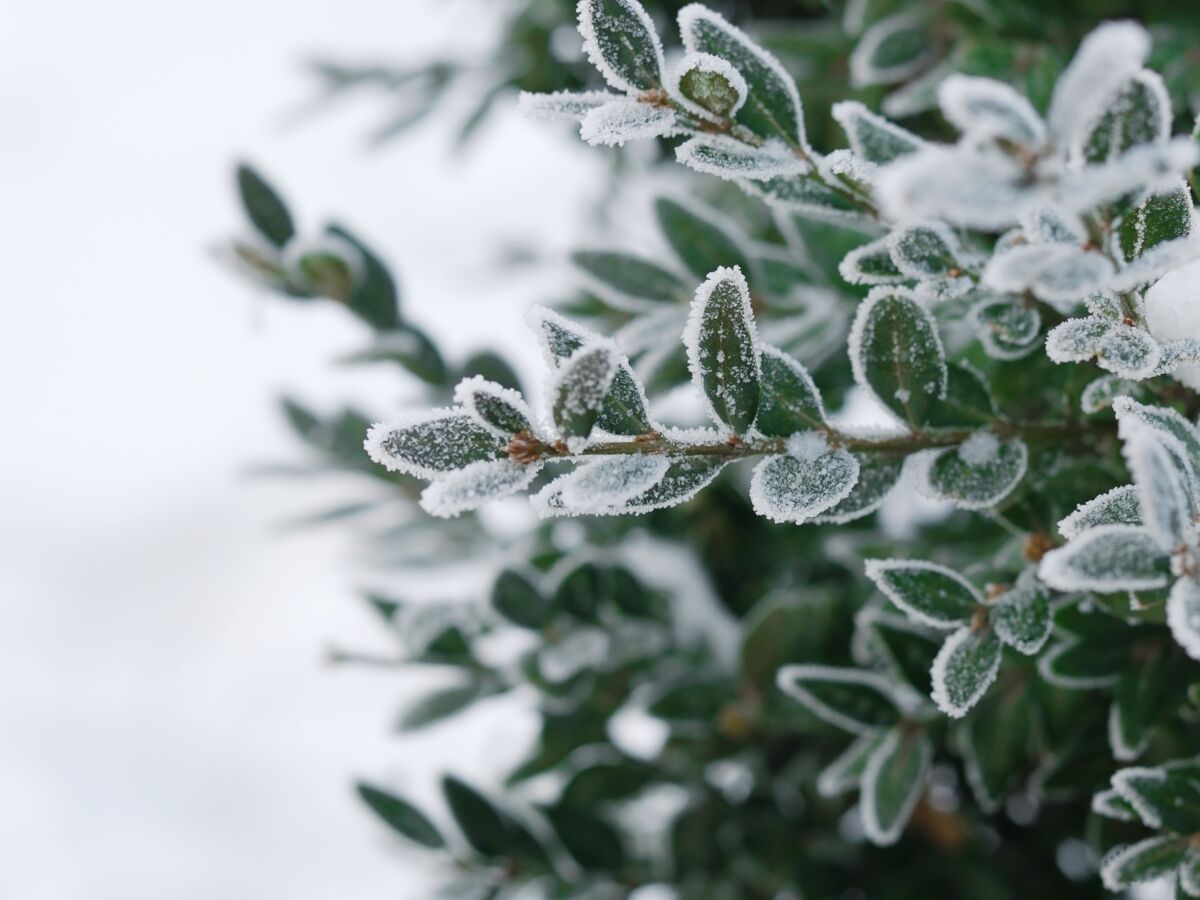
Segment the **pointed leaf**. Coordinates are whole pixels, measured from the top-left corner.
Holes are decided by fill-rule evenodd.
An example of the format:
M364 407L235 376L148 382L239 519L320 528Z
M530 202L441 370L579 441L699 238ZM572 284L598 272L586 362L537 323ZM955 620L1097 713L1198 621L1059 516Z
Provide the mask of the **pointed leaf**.
M860 734L888 726L895 722L901 713L900 703L892 686L882 675L862 669L842 668L819 665L787 665L778 671L777 684L784 693L801 703L808 710L826 722L851 733Z
M555 424L570 446L572 439L586 439L599 417L602 405L617 372L621 359L619 352L611 342L603 341L583 346L569 357L555 373L548 393L551 416Z
M433 849L439 849L445 846L445 840L434 824L417 808L401 797L360 781L355 787L359 796L387 825L404 837L418 844Z
M634 93L655 89L662 85L664 67L662 46L652 20L637 0L580 0L577 10L579 31L584 40L584 49L589 59L610 85L618 90Z
M371 459L390 470L427 478L463 469L474 462L504 459L505 443L493 429L482 424L462 409L444 409L403 417L389 422L372 425L367 434L364 446Z
M704 279L720 267L740 268L743 274L750 275L753 271L749 254L744 247L735 227L711 210L704 210L668 197L660 197L655 202L655 212L660 229L678 258L689 272L698 279Z
M982 599L974 587L961 576L951 570L933 563L919 560L890 560L872 559L865 562L865 573L885 596L914 620L932 627L947 630L956 628L970 620L981 607Z
M862 778L861 810L864 830L868 839L878 846L887 846L897 841L926 785L933 755L933 746L923 731L909 731L897 726L890 731L884 741L871 755Z
M246 164L239 164L236 173L237 184L243 208L255 229L273 246L281 249L291 240L295 233L293 221L284 201L265 179L254 169Z
M995 680L998 673L1002 655L1002 643L989 629L977 630L964 626L948 637L934 662L931 672L932 698L940 711L953 718L960 718L976 704Z
M692 304L684 341L694 382L707 398L714 418L739 433L745 433L753 423L759 402L761 377L757 335L748 288L740 269L716 269L697 290Z

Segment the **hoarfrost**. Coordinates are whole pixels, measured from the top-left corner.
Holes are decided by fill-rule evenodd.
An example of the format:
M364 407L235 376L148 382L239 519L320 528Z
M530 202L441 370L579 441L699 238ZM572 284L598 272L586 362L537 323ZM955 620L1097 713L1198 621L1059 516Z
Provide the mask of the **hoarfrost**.
M959 574L943 566L923 560L871 559L865 561L865 573L885 596L914 621L942 630L956 629L973 615L982 603L982 598L973 586Z
M930 499L951 501L960 508L974 510L994 507L1016 487L1024 476L1028 462L1028 452L1025 443L1017 438L1001 442L987 432L976 432L959 447L925 451L918 455L915 460L918 492Z
M627 501L642 494L662 480L669 466L669 460L663 455L633 454L610 457L591 462L556 480L552 485L560 494L566 510L573 514L600 514L618 512Z
M1191 522L1196 511L1194 492L1195 477L1187 458L1186 450L1178 440L1133 417L1123 417L1120 421L1120 430L1126 462L1137 488L1143 525L1165 553L1171 553L1184 544L1192 534Z
M681 84L684 75L694 71L721 76L735 92L736 99L724 114L732 118L745 103L748 93L747 81L738 70L728 61L711 53L689 52L669 72L666 87L668 94L687 110L703 118L711 120L715 118L713 112L684 94Z
M897 841L925 787L933 757L933 746L925 735L907 735L901 728L892 728L882 743L870 756L863 775L860 808L864 832L870 841L878 846L889 846ZM905 791L897 795L892 784L886 792L882 783L885 777L898 779ZM896 756L903 749L909 749L911 755L907 760Z
M931 221L910 222L899 226L888 237L888 244L894 264L903 273L913 278L920 279L947 276L952 270L961 268L960 256L961 250L958 240L944 223Z
M1094 590L1108 593L1125 590L1150 590L1165 587L1168 582L1164 557L1153 537L1142 527L1128 524L1113 524L1094 527L1082 532L1065 546L1051 550L1041 560L1038 570L1039 577L1048 585L1058 590L1069 592Z
M447 408L411 414L370 426L364 442L364 449L372 460L390 470L425 478L430 478L463 468L472 463L485 459L503 458L505 443L492 428L485 426L464 410L457 408Z
M924 140L867 109L863 104L855 101L842 101L832 106L832 116L841 126L847 135L850 147L856 156L868 162L883 165L909 155L927 146Z
M635 93L661 86L663 82L664 60L662 46L653 22L638 0L579 0L577 7L578 27L583 40L584 50L589 60L613 88L629 93Z
M1036 147L1045 140L1045 128L1039 116L1027 99L1007 84L993 79L960 75L952 75L940 84L938 91L939 104L946 119L962 132L977 137L1007 139L1017 144Z
M1141 525L1142 521L1137 489L1134 485L1124 485L1112 489L1080 505L1070 514L1058 522L1057 527L1063 537L1070 540L1088 529L1101 525L1116 524Z
M540 464L521 465L508 460L477 461L462 469L435 479L421 492L419 504L428 514L443 518L453 518L464 512L477 509L491 501L523 489L530 484L541 468Z
M1069 144L1088 123L1100 105L1125 81L1141 69L1150 52L1150 37L1143 27L1133 22L1123 21L1102 24L1085 37L1072 60L1055 85L1047 118L1051 133L1060 141Z
M708 399L712 418L716 422L743 431L753 420L758 401L758 388L761 378L760 351L748 286L739 267L718 267L697 288L683 335L689 368L698 391Z
M614 343L605 338L583 345L563 362L560 368L549 373L546 395L551 418L565 438L586 438L591 431L606 395L620 366L622 358Z
M840 684L864 687L872 695L877 695L893 705L901 708L904 702L891 681L879 673L862 669L838 667L818 664L793 664L784 666L776 672L776 684L782 692L795 699L822 719L852 734L878 734L877 728L850 714L854 711L828 705L812 690L805 686L809 682Z
M891 15L874 23L857 43L849 58L850 78L853 87L863 87L879 84L893 84L904 81L922 69L932 56L932 43L928 37L924 17L907 11ZM915 53L910 51L916 45L923 45Z
M696 171L730 180L739 179L761 180L803 174L809 170L809 164L795 155L781 141L770 140L760 147L753 147L726 135L698 135L679 145L675 151L677 161Z
M622 146L626 141L659 137L671 134L675 128L675 114L672 109L654 106L635 99L619 99L589 111L582 120L580 135L587 143L597 146Z
M1093 316L1069 319L1052 329L1047 335L1046 352L1050 359L1057 363L1095 361L1103 368L1124 379L1135 381L1149 377L1156 372L1161 358L1161 346L1146 332L1138 328Z
M892 284L905 280L904 274L898 269L892 259L890 249L890 235L860 245L845 255L839 264L838 272L849 284L872 285Z
M1183 839L1175 835L1148 838L1129 845L1117 845L1104 856L1100 865L1100 873L1103 884L1108 890L1116 892L1132 885L1152 881L1173 873L1183 854Z
M801 523L836 505L849 494L857 480L859 467L855 457L841 449L831 451L817 446L825 444L824 439L815 433L806 433L804 445L796 448L804 455L789 455L769 457L756 466L751 480L750 495L755 512L777 523ZM789 439L789 450L794 442Z
M1062 311L1069 311L1073 305L1091 293L1106 287L1114 272L1113 263L1104 256L1066 243L1020 245L993 257L984 269L982 280L984 285L1000 291L1015 293L1030 290L1041 299L1053 304Z
M1183 577L1178 580L1171 589L1166 609L1167 622L1176 641L1192 659L1200 660L1200 585L1192 577Z
M580 122L591 111L610 102L621 99L621 95L605 91L595 91L579 92L561 91L550 93L538 93L522 91L518 99L518 111L527 118L554 120L564 120Z
M952 718L960 718L980 700L995 680L1000 667L1002 646L998 638L990 632L973 630L970 626L963 626L948 637L936 657L931 670L932 698L940 711Z
M959 446L958 451L959 458L969 466L980 466L994 463L997 458L1000 447L1000 443L994 434L986 430L982 430L974 433Z
M499 436L507 439L518 432L532 430L534 415L522 395L518 391L502 386L479 375L462 380L454 389L454 400L481 423L495 431Z
M1052 623L1048 596L1042 585L1034 578L1024 573L1015 586L997 598L990 608L990 620L995 633L1000 640L1025 655L1035 655L1040 651L1051 633Z

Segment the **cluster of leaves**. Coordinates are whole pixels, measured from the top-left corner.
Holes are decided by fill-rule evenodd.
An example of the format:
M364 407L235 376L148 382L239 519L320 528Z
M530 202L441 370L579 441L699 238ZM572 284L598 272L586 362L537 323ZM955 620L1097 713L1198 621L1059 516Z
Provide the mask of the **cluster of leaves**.
M383 785L360 785L360 795L401 836L452 858L464 873L449 896L627 897L646 885L670 885L680 898L836 896L851 887L868 896L1095 896L1096 874L1113 890L1174 872L1181 896L1200 896L1200 806L1195 751L1200 734L1200 406L1190 389L1200 357L1200 262L1191 179L1200 154L1193 137L1173 137L1172 90L1148 67L1149 35L1132 22L1105 23L1085 38L1072 58L1043 40L1043 91L944 69L956 54L937 39L942 6L873 10L853 35L852 75L861 85L904 84L884 105L893 112L924 90L944 121L908 129L849 99L831 109L850 146L821 153L809 138L797 84L775 55L720 15L696 3L678 11L682 50L670 64L653 18L636 0L581 0L576 11L585 53L611 89L522 97L530 114L577 120L587 142L675 141L678 161L721 182L706 205L672 194L653 202L664 251L599 249L572 254L585 292L563 313L538 306L528 318L550 371L538 406L500 361L424 376L435 404L370 427L365 446L372 460L428 512L431 535L469 523L464 544L489 541L472 511L528 489L540 523L512 549L524 562L497 571L489 598L430 606L372 597L399 638L403 662L452 668L459 681L405 713L402 728L424 727L517 687L538 697L542 733L500 800L448 775L442 787L453 830ZM419 330L375 302L385 265L337 228L315 249L297 239L284 205L260 177L241 171L243 203L261 239L236 248L258 278L285 295L340 300L378 332L379 358L422 370L394 346ZM665 424L650 401L687 382L708 423ZM662 722L667 738L648 752L623 739L619 722L630 716ZM497 633L523 634L514 655L499 660L486 650ZM914 493L939 504L934 519L905 517ZM849 399L873 411L869 427L847 417ZM345 464L345 440L312 443ZM312 416L308 436L329 432Z

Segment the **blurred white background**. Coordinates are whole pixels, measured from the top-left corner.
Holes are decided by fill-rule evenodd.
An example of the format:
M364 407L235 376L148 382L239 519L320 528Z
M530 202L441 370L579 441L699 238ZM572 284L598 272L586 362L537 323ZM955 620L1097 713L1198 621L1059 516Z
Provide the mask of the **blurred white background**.
M388 112L383 98L365 95L292 128L284 124L316 87L300 64L316 54L347 60L418 61L449 45L466 54L488 42L498 4L485 0L214 0L196 4L147 0L16 0L7 4L0 41L0 237L5 270L0 355L5 417L0 498L0 897L32 900L273 897L418 899L429 895L420 857L407 855L359 805L349 786L365 775L430 798L435 772L445 767L476 777L517 757L526 725L486 708L467 729L402 739L388 733L397 711L421 687L384 670L327 669L321 661L328 644L387 650L386 638L354 589L371 580L353 561L353 541L337 529L284 533L281 524L345 498L344 487L247 479L244 470L253 463L295 461L302 453L277 414L274 397L284 389L320 406L349 398L383 413L403 402L404 382L393 372L350 375L327 364L365 341L365 331L336 310L304 309L257 295L218 266L208 251L242 226L231 184L231 163L244 155L282 187L305 226L334 215L360 232L395 264L410 316L458 352L495 343L514 348L528 343L516 311L543 297L528 276L499 276L489 267L498 246L524 236L566 247L589 184L599 185L606 159L543 123L525 123L504 103L469 156L453 158L446 118L372 153L362 139Z

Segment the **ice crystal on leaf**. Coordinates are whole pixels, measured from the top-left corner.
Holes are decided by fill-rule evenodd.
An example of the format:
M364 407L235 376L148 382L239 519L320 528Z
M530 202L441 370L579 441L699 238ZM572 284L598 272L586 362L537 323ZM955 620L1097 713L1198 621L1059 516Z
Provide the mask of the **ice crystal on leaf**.
M858 479L858 461L843 449L830 449L817 433L808 433L809 442L789 441L789 455L769 457L758 464L754 471L750 491L751 501L756 512L775 522L799 524L831 508L848 496Z
M735 115L744 104L748 94L748 86L745 79L737 69L726 60L712 54L692 52L687 54L671 69L666 87L669 94L688 110L706 119L717 117Z
M993 632L976 630L970 627L961 627L947 638L932 667L933 699L939 710L952 718L960 718L976 704L995 680L1000 667L1002 644Z
M646 11L637 0L580 0L577 9L579 28L588 58L610 85L618 90L635 93L661 87L665 68L661 43L654 25Z
M740 269L721 267L712 272L696 292L683 338L694 383L707 399L713 419L739 433L745 432L753 422L759 404L761 372L757 334L748 287Z
M1125 524L1107 524L1087 529L1065 546L1050 551L1041 560L1038 571L1040 579L1055 589L1067 592L1093 590L1103 592L1164 588L1168 583L1166 559L1153 536L1141 526Z
M611 102L622 99L620 95L605 91L571 92L567 90L551 93L541 93L523 92L519 95L518 104L519 111L528 118L575 121L580 123L588 113Z
M653 138L671 134L675 128L675 113L671 109L652 106L634 99L619 99L590 110L581 121L580 135L588 144L621 147L626 141Z
M492 501L523 489L531 483L540 469L540 465L521 465L505 459L472 463L461 469L444 475L433 481L421 492L420 505L429 514L444 518L455 517L463 512L475 510Z
M367 434L364 446L371 459L390 470L425 478L431 478L463 468L474 462L503 458L505 442L494 429L482 423L466 410L455 408L408 415L385 423L373 425Z

